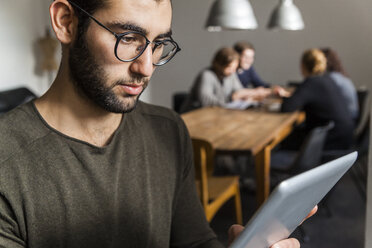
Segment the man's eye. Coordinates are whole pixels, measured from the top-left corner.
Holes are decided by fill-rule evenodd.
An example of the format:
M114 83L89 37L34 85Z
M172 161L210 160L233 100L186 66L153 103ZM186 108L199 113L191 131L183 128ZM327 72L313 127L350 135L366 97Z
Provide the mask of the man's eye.
M166 45L166 41L164 40L156 40L158 41L154 41L155 46L154 46L156 49L161 48Z
M121 42L127 44L133 43L138 41L137 37L129 36L125 36L121 38Z

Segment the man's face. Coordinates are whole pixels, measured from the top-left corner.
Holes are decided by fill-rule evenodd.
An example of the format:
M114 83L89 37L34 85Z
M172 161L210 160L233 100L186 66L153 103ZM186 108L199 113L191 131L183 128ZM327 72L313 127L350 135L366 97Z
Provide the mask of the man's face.
M252 65L254 61L254 58L255 54L254 50L250 49L246 49L241 53L240 58L240 68L245 69L243 70L248 70Z
M116 41L116 37L111 33L101 27L92 20L85 34L81 37L77 37L69 52L69 63L72 79L79 93L104 109L110 112L121 113L128 112L134 109L140 95L146 87L155 68L152 63L152 55L151 46L149 45L142 55L134 61L130 62L121 62L115 57L114 48ZM117 33L121 33L134 30L142 32L151 42L170 32L171 22L171 4L169 0L163 0L159 2L152 0L110 0L106 8L98 10L94 15L95 18L112 30Z

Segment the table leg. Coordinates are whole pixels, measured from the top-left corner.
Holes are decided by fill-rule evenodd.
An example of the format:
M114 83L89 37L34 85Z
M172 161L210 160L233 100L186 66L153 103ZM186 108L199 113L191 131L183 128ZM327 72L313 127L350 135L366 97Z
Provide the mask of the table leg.
M266 146L263 150L256 154L255 159L256 180L257 188L257 207L259 207L268 197L270 193L270 162L271 148L270 146Z

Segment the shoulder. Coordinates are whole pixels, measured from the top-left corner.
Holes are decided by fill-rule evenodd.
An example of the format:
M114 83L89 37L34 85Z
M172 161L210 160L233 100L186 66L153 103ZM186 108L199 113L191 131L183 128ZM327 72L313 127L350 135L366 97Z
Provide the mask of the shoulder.
M0 117L0 163L10 157L26 149L32 143L48 134L48 130L41 125L41 121L37 115L34 111L31 103L28 103L16 108Z
M224 85L227 82L235 86L237 85L241 85L240 81L238 77L237 73L232 73L232 74L224 78Z
M313 76L307 77L304 81L299 87L306 88L314 88L318 89L318 87L324 86L328 85L325 83L333 83L333 80L326 74L327 75Z
M198 77L200 80L209 81L215 81L217 80L217 76L215 72L212 69L208 68L203 70L199 73Z
M216 73L210 68L205 68L207 69L202 70L199 75L209 77L215 77L216 75Z
M342 86L343 85L347 84L348 85L353 85L353 84L350 78L347 77L340 73L336 72L331 72L330 74L329 72L329 77L334 80L335 83Z
M137 106L135 110L135 114L140 116L142 116L138 118L144 118L151 122L160 122L158 121L174 123L178 125L183 124L183 122L180 116L174 111L168 108L151 104L140 101L139 101Z
M160 142L159 146L163 146L167 144L171 144L165 149L171 154L173 152L187 161L190 153L190 137L188 131L184 122L178 114L172 110L167 108L146 103L139 101L137 106L130 118L131 118L132 124L136 125L138 130L141 130L142 134L150 138L148 139L155 143Z

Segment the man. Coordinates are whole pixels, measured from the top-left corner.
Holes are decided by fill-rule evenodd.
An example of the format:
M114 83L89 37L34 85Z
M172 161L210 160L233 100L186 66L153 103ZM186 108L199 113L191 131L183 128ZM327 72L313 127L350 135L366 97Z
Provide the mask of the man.
M253 66L255 54L255 50L252 44L249 43L244 41L240 41L242 42L238 42L234 45L234 49L238 52L240 56L239 67L237 71L238 76L242 84L245 88L250 87L269 87L269 85L262 80L259 76L255 70Z
M190 140L183 122L173 112L137 101L140 95L146 87L155 67L167 63L179 49L171 37L171 4L169 0L56 0L50 6L51 22L57 38L62 43L62 59L57 77L48 92L40 98L10 112L0 120L1 133L0 166L0 247L10 248L27 247L91 247L221 247L206 221L195 191ZM279 247L298 247L298 241L291 239L278 243ZM234 226L231 230L233 239L241 230L242 226Z
M270 85L262 80L259 76L255 70L253 66L255 55L255 51L254 47L251 43L243 41L235 43L234 48L240 55L239 68L237 69L237 73L240 81L244 88L249 88L251 87L256 88L255 96L256 94L256 99L262 100L270 95L278 95L282 97L287 97L291 94L282 87L278 85L273 86L270 90Z

